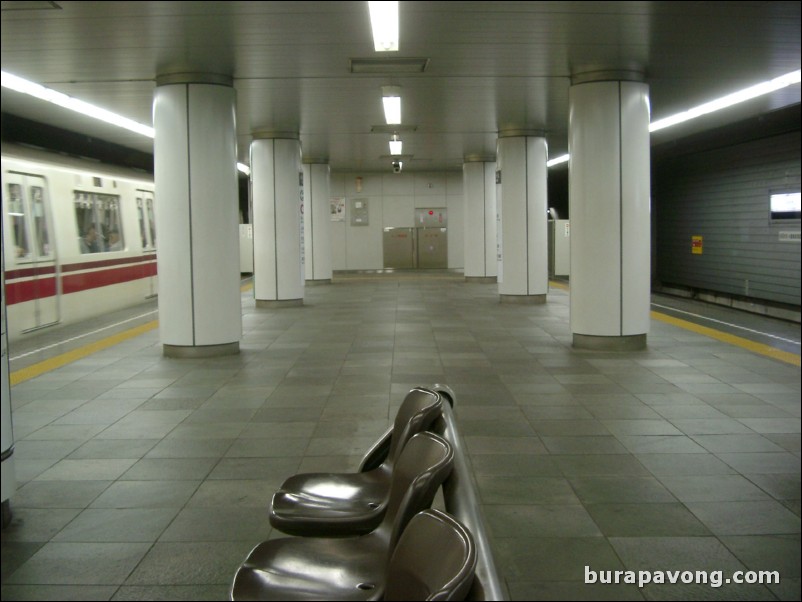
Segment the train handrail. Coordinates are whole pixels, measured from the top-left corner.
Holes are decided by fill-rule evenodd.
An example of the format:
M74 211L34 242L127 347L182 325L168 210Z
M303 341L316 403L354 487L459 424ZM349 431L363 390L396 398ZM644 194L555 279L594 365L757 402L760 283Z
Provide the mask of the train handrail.
M433 389L450 398L450 403L443 404L441 421L444 435L454 449L454 467L451 475L442 486L446 510L465 525L474 537L477 550L477 562L474 586L468 596L467 600L490 600L507 601L509 597L496 565L479 500L478 489L472 470L468 462L467 454L458 431L456 421L452 408L455 398L453 391L445 385L434 385Z

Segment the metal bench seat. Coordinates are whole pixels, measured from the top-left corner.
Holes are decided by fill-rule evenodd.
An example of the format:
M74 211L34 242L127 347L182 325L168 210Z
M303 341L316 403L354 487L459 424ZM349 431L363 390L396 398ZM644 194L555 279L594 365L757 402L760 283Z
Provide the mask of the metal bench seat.
M388 567L387 580L384 600L438 600L464 600L472 588L477 562L477 551L472 535L465 526L448 514L435 509L427 509L414 516L406 528L394 550Z
M415 514L430 506L438 489L451 472L454 459L453 447L445 440L434 433L422 432L412 437L402 450L393 470L387 511L378 527L366 535L342 538L290 537L268 540L256 546L236 572L230 592L230 600L380 600L384 593L389 558L404 529Z
M434 391L418 387L411 390L404 399L392 426L367 453L358 473L303 473L288 478L273 496L269 516L271 525L282 532L293 535L314 536L348 536L368 533L377 527L386 511L394 466L402 450L412 436L429 428L441 414L443 401L441 395Z

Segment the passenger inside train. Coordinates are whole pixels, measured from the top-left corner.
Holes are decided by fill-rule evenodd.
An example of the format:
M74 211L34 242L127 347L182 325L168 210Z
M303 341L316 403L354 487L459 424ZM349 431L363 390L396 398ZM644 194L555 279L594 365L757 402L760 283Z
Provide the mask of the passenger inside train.
M81 254L92 253L96 253L101 251L100 245L98 239L97 229L94 225L90 225L86 230L81 240Z
M114 251L119 251L123 250L123 242L120 236L119 230L115 229L110 230L108 234L107 242L107 246L106 250L111 252Z

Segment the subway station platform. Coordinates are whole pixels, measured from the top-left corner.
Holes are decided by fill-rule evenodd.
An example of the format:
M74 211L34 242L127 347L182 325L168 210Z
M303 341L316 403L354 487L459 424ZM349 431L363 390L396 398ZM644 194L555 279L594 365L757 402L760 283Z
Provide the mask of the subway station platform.
M11 348L12 395L18 489L11 501L13 522L2 534L2 600L225 600L236 567L256 543L273 536L266 511L272 493L285 478L300 471L354 470L363 452L389 424L405 393L413 386L444 382L456 392L456 416L468 450L496 558L511 599L708 600L800 600L800 378L799 325L661 297L655 304L647 351L609 353L572 350L567 287L554 283L545 306L499 304L497 285L465 283L461 273L336 274L332 285L307 287L303 308L256 309L250 290L243 290L243 335L240 355L216 359L190 360L164 358L159 341L155 301L84 325L44 333ZM586 573L629 570L721 572L725 580L739 571L777 571L780 584L585 584Z

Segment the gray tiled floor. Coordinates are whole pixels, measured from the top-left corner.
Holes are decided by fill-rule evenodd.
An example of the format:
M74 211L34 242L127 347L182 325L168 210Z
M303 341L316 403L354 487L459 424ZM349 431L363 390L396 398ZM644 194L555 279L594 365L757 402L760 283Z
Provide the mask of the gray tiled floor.
M361 453L388 424L407 389L417 384L444 382L457 392L457 416L470 456L498 562L513 599L800 599L800 369L655 320L646 351L627 353L579 352L570 347L567 292L554 288L543 306L500 305L495 285L465 284L460 275L342 275L330 286L307 287L304 308L257 310L248 292L243 295L243 338L239 356L205 360L164 359L155 330L13 388L18 490L11 502L16 518L2 536L2 599L223 600L235 568L252 546L271 535L265 509L271 493L284 478L298 471L354 469ZM780 571L780 585L584 585L586 570L635 570Z

